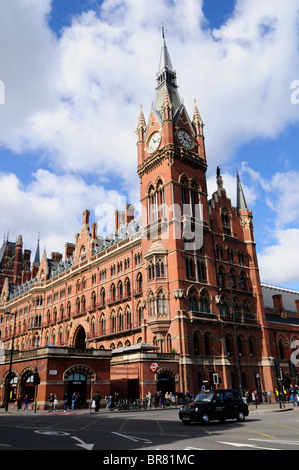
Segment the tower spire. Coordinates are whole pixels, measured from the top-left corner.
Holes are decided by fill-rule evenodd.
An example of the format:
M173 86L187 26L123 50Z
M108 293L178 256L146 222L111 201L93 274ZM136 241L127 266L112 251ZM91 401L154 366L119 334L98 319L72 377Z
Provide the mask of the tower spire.
M168 93L170 102L172 106L174 117L176 112L181 106L181 100L177 88L176 72L173 67L168 50L166 43L165 36L165 27L163 23L161 28L162 32L162 44L159 64L159 68L156 77L157 82L156 93L156 99L154 104L154 108L161 118L161 108L164 100L165 94L165 88L167 88L167 93Z
M237 211L238 213L240 209L242 210L246 210L248 209L245 197L240 179L238 172L237 170Z
M33 265L39 266L40 264L40 246L39 248L40 235L38 235L38 238L36 251L34 260Z

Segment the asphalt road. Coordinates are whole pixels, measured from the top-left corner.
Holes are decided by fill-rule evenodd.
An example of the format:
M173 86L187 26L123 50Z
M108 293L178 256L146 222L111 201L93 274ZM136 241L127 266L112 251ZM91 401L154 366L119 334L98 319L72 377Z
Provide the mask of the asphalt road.
M40 412L0 413L0 450L20 451L24 450L39 451L79 450L92 451L100 451L97 463L115 464L124 463L132 468L134 462L113 460L125 456L136 455L136 451L144 450L144 456L159 456L160 461L143 462L150 464L162 464L163 454L166 463L175 464L180 463L193 464L192 458L202 450L212 451L219 450L299 450L299 407L281 410L276 406L272 410L264 408L265 412L253 409L244 423L229 420L223 424L213 422L206 426L199 424L184 425L178 418L178 409L129 412L112 412L104 411L99 413L63 412L54 413ZM179 450L181 457L169 456ZM177 458L186 460L177 462ZM104 462L105 457L111 461Z

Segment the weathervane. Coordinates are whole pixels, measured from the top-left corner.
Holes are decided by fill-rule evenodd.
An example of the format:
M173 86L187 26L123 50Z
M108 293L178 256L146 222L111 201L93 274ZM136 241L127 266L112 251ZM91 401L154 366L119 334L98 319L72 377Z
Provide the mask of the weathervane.
M162 31L162 37L164 40L165 36L164 32L168 30L166 29L164 23L162 23L162 25L159 29L163 30Z

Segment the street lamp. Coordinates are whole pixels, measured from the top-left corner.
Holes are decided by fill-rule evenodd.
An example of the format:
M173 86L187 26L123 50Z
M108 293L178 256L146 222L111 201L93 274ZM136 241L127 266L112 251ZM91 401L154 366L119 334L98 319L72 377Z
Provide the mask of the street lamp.
M239 380L239 385L241 396L243 396L243 392L242 375L241 371L240 352L238 339L237 332L236 315L233 296L233 289L234 285L232 284L231 280L229 280L229 284L231 297L231 304L232 312L234 327L234 334L236 347L237 357L238 372ZM227 287L227 283L226 281L226 285L218 286L220 292L226 288ZM237 284L238 286L238 281Z
M11 377L12 367L12 363L14 347L15 330L16 324L16 320L17 312L11 313L13 312L4 312L5 315L14 315L14 320L13 333L11 350L10 357L10 364L8 377L6 385L6 400L5 411L8 411L9 395L9 390Z

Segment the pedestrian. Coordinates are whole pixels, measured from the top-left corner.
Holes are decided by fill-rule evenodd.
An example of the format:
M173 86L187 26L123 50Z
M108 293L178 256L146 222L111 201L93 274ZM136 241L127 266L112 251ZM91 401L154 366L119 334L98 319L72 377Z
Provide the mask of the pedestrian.
M158 391L155 393L155 408L158 408L159 405L160 395Z
M268 403L271 404L271 395L272 397L271 391L268 391L267 394L268 399Z
M108 409L110 405L110 397L111 396L107 395L105 396L106 408L107 409Z
M57 394L54 395L53 406L53 411L55 412L57 411L58 399Z
M53 407L54 397L52 393L50 393L48 400L49 412L52 412L53 411Z
M17 406L18 412L21 408L21 396L19 396L17 400Z
M65 393L64 400L64 411L65 413L68 409L69 411L68 397L67 393L66 395Z
M75 407L76 411L78 409L79 411L80 407L80 398L79 393L76 393L75 400Z
M95 412L98 412L100 407L101 397L101 396L97 390L93 398L93 399L95 403Z
M150 409L151 405L151 393L149 390L146 396L147 401L147 405Z
M294 386L292 384L289 389L290 395L290 397L292 401L294 406L296 405L296 391Z
M26 395L24 399L24 410L27 411L28 411L28 407L29 401L28 395Z
M76 409L75 408L76 395L75 391L72 395L72 410Z

